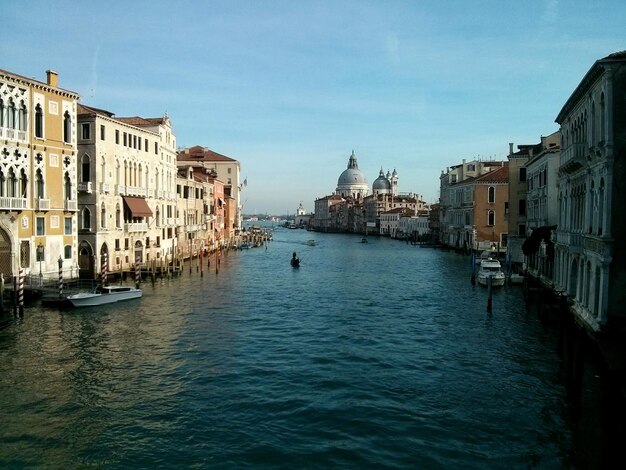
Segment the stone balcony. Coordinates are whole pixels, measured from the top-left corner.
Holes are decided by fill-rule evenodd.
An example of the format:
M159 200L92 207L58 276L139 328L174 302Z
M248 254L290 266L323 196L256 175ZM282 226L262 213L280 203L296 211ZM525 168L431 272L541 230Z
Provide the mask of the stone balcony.
M28 206L26 198L6 197L0 197L0 210L20 210L27 209Z

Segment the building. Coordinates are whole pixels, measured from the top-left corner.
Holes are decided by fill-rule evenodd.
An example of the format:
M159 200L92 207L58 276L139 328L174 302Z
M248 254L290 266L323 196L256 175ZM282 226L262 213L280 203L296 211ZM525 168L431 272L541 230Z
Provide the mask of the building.
M536 278L541 278L543 284L552 287L553 279L554 245L550 232L557 226L559 218L558 210L557 177L560 159L560 149L558 145L547 148L533 157L526 163L528 192L526 197L527 207L526 225L527 235L532 239L522 245L526 256L528 272ZM546 239L539 239L538 235L544 233L541 237ZM536 238L539 243L532 243Z
M508 231L507 214L509 205L508 198L508 185L509 173L508 162L483 162L475 160L468 163L464 159L462 164L450 168L440 176L440 218L441 222L440 233L442 243L455 248L464 250L479 249L494 249L500 247L506 247Z
M405 207L399 207L380 213L380 222L379 235L388 236L391 238L402 238L402 232L400 226L401 219L415 217L415 211Z
M226 240L238 234L242 227L242 208L241 193L243 189L247 184L247 180L240 181L240 162L232 158L213 151L205 147L196 146L179 150L176 158L180 164L191 164L215 171L217 175L216 179L224 183L224 201L227 211L225 215L226 224L224 228Z
M570 300L574 314L579 321L594 331L610 328L612 323L621 323L626 315L626 257L621 254L620 244L626 239L626 223L618 203L626 201L624 158L626 154L626 108L623 103L626 92L626 50L608 56L595 62L563 106L556 119L561 132L561 151L557 182L559 213L558 227L555 234L555 287L565 292Z
M0 162L0 272L6 279L17 274L19 269L41 281L45 278L57 278L60 268L66 277L75 277L77 262L77 218L77 168L76 164L77 146L76 108L79 95L59 87L59 78L56 72L48 69L46 83L0 69L0 137L2 158Z
M307 214L301 202L296 212L295 217L295 225L298 227L308 227L310 222L313 217L313 214Z
M518 145L518 150L514 153L514 144L510 142L508 159L509 165L509 196L508 219L508 244L507 248L512 264L521 267L524 259L521 247L527 236L527 195L528 189L526 164L532 159L542 152L559 147L560 135L558 131L546 137L542 136L539 143Z
M169 118L165 115L159 118L119 117L108 111L80 104L78 108L79 135L78 142L78 200L79 218L78 223L80 276L84 278L96 278L106 269L107 274L133 270L136 262L144 264L156 260L160 262L171 261L176 249L176 231L180 221L176 212L176 200L175 181L176 176L175 139Z

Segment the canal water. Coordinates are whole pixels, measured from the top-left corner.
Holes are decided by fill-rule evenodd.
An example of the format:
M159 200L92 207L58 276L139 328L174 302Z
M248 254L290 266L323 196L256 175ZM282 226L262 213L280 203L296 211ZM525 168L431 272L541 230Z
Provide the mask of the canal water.
M33 306L26 309L24 319L0 331L0 467L46 466L57 467L262 467L411 467L428 468L561 467L570 465L572 438L559 359L555 353L556 333L543 327L536 316L525 311L520 287L495 291L492 314L486 312L486 289L470 285L470 266L467 257L373 237L365 245L358 236L316 233L278 228L267 246L224 255L217 275L214 260L201 278L195 267L178 278L144 284L144 298L101 308L61 311ZM301 268L293 269L288 262L295 251L301 259ZM317 246L308 246L306 240L315 238Z

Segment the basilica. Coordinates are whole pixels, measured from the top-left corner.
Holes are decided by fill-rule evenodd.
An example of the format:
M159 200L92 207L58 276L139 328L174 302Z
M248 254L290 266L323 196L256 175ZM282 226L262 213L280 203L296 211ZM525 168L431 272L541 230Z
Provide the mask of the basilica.
M309 225L313 230L338 232L373 233L399 237L405 237L414 232L413 226L428 227L424 220L414 220L419 217L423 219L428 217L428 207L419 195L413 193L399 194L398 189L398 174L396 170L384 172L382 166L370 189L366 175L359 169L356 155L353 150L349 157L347 168L339 175L335 193L315 200L315 213ZM404 221L404 231L398 230L401 218L414 219L410 221ZM386 221L381 226L381 220Z

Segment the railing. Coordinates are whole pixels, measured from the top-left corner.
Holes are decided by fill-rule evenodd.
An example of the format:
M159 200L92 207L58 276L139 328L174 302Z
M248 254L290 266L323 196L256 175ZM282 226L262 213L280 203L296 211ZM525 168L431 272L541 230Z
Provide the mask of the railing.
M126 186L118 184L117 186L116 184L116 190L115 190L117 195L124 195L126 192Z
M12 210L27 209L27 198L4 197L0 197L0 210L4 209L5 210Z
M598 254L606 257L611 256L612 248L613 244L613 240L600 238L592 235L583 235L583 245L585 250L592 251Z
M37 199L35 200L36 210L41 211L45 211L50 210L50 200L48 199Z
M141 196L146 197L147 193L147 189L142 187L125 186L125 195L137 196Z
M110 184L105 183L101 183L100 187L100 191L104 193L109 193L110 191Z
M77 200L71 200L67 199L65 200L64 209L66 211L77 211Z
M92 182L80 182L77 184L77 188L79 192L93 193L92 192Z
M583 244L583 237L581 233L571 232L564 232L556 231L556 239L557 243L565 245L572 247L581 248Z
M125 223L124 226L125 231L130 233L131 232L146 232L148 229L148 224L146 223Z
M157 198L162 199L164 196L164 191L160 190L157 190L156 192L156 196Z
M165 224L168 225L173 226L177 226L178 224L178 218L166 218L165 220Z

